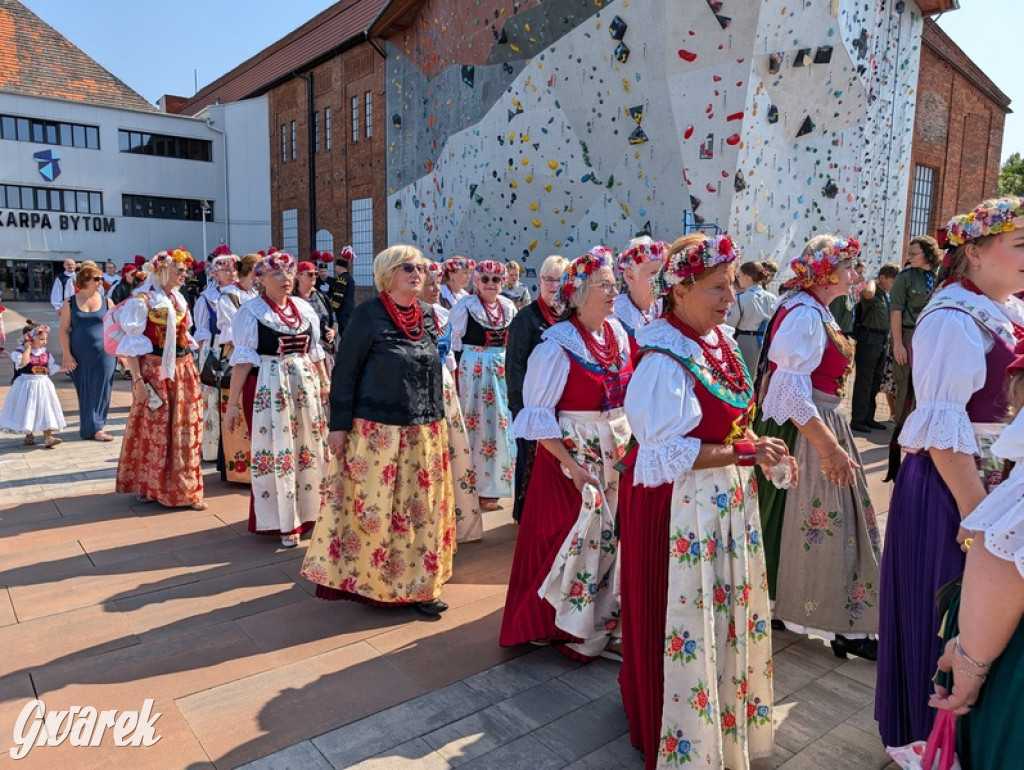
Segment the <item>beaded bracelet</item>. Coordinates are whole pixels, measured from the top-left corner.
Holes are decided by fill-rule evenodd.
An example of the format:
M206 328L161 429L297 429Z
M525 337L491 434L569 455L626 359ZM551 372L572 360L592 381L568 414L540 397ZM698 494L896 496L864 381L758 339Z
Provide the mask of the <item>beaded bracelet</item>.
M953 666L957 671L969 677L979 679L986 679L988 674L982 674L974 673L963 668L959 666L954 663Z
M980 669L989 669L992 663L982 663L975 660L967 654L961 645L959 635L955 639L955 649L961 656L971 664Z

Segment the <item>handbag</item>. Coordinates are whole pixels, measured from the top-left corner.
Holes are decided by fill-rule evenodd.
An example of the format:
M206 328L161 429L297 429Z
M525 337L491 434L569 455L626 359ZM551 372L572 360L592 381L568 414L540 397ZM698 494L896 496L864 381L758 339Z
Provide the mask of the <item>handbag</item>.
M961 770L961 766L955 752L956 742L956 716L950 711L938 709L932 729L927 741L919 741L900 747L887 747L886 752L902 770Z
M223 381L229 381L231 376L231 367L226 359L221 358L219 354L211 350L206 358L200 373L200 379L203 384L211 387L220 388Z

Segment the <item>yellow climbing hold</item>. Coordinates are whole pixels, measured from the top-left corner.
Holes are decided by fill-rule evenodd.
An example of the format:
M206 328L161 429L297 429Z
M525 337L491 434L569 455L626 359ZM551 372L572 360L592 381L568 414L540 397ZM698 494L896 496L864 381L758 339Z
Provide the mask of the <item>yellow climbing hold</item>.
M551 170L555 170L558 168L559 162L555 160L549 160L547 164L548 166Z
M540 220L536 218L531 218L531 222L535 228L539 228L543 226L543 224Z
M530 210L533 211L537 211L538 209L538 203L536 202L531 202L530 205Z
M546 192L550 193L552 189L552 185L548 184L547 183L544 187L545 192Z
M528 250L532 252L537 246L539 242L535 239L535 240L531 241L529 245L528 246Z

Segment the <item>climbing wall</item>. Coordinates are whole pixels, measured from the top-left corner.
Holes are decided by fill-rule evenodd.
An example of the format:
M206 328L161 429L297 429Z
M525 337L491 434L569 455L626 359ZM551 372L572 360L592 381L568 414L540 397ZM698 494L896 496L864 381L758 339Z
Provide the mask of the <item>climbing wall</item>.
M688 223L730 231L749 257L787 260L815 232L837 232L858 236L870 261L882 262L898 254L902 245L921 25L915 4L877 0L621 0L611 3L579 0L515 3L498 0L428 0L409 30L388 40L388 169L389 241L415 243L437 259L458 253L478 258L518 259L535 268L551 252L573 257L599 242L619 249L639 232L672 241Z

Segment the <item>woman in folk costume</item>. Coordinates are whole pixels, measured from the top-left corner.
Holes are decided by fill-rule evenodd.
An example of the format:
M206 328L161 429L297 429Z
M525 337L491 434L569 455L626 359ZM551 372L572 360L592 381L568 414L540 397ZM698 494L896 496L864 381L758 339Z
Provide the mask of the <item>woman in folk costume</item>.
M1002 461L992 457L991 446L1003 429L1006 411L1007 366L1013 361L1015 343L1024 337L1024 304L1012 295L1024 289L1024 198L1013 197L986 201L969 214L954 217L947 226L948 243L939 278L944 285L924 308L914 332L912 364L916 406L906 419L898 440L907 454L899 469L890 506L882 564L881 626L875 714L884 744L894 746L928 738L935 712L926 704L940 648L939 634L941 618L935 604L936 590L962 573L965 564L961 545L967 534L960 524L1002 479Z
M498 294L505 279L505 266L499 262L488 260L477 263L474 269L476 293L462 298L450 312L452 347L458 360L458 392L471 446L481 511L497 510L497 498L511 497L515 460L515 445L509 426L511 422L505 376L505 356L509 325L516 314L514 303Z
M438 345L443 377L445 415L448 427L450 445L449 449L454 495L457 542L470 542L482 539L483 525L476 488L476 478L467 432L452 373L456 370L455 358L451 348L451 327L448 321L450 312L439 304L440 288L443 268L441 263L430 261L425 274L421 299L432 307L439 326Z
M425 261L421 252L412 246L395 245L379 253L373 262L374 280L380 297L358 305L342 338L331 383L329 447L334 456L326 482L326 497L301 572L316 585L318 598L351 600L381 606L413 606L424 614L437 615L448 608L440 598L444 583L450 579L456 543L448 439L438 347L438 329L430 306L416 298L422 289Z
M462 299L469 295L466 289L472 277L476 263L472 260L465 257L457 256L442 261L443 270L439 304L446 309L450 310Z
M188 332L191 321L186 301L179 291L193 258L183 248L159 252L148 264L149 280L137 289L115 314L123 335L118 342L117 355L123 357L132 376L132 403L125 430L116 477L116 492L136 494L140 502L153 500L167 507L190 507L197 510L206 510L201 468L202 402L198 372L192 354L194 342Z
M615 300L615 314L629 336L631 353L635 366L638 349L636 337L639 330L661 315L662 301L654 297L650 280L656 276L668 251L669 245L661 241L654 241L647 235L632 240L626 250L619 255L616 266L618 274L623 278L628 288L627 293L618 295Z
M617 494L619 473L615 466L624 454L631 433L622 406L631 372L628 337L612 313L616 289L610 249L598 246L569 264L559 293L568 308L567 319L549 328L530 357L523 392L524 407L513 424L514 435L539 442L528 488L525 509L529 511L520 524L501 628L501 646L541 641L554 642L560 651L578 660L591 660L608 646L617 647L618 601L615 583Z
M773 745L771 643L767 581L752 465L797 470L781 439L758 437L747 427L754 405L753 383L723 320L735 296L732 287L737 252L730 236L684 235L672 245L655 281L655 292L665 300L665 315L638 331L640 361L628 388L624 407L638 445L626 458L619 497L623 662L619 680L633 745L644 752L646 768L692 763L696 766L747 768L753 758L771 755Z
M35 445L35 432L42 432L46 448L52 448L62 443L62 439L52 434L65 428L66 424L51 376L62 370L46 348L50 328L27 319L22 334L22 343L9 354L14 364L14 378L0 412L0 431L25 434L24 445Z
M790 265L796 277L787 282L765 340L767 366L756 433L782 438L801 468L812 469L796 490L779 489L758 474L758 491L770 591L775 602L773 616L794 631L830 638L835 655L845 658L848 652L873 660L877 650L879 533L861 462L841 403L854 348L842 335L828 309L830 301L846 293L855 275L851 260L860 252L857 241L823 234L812 238Z
M224 286L216 305L217 315L217 341L220 345L220 355L229 360L233 349L233 320L240 306L249 300L259 297L261 291L257 278L256 268L266 256L262 251L244 256L235 263L236 280ZM243 484L250 484L251 440L249 428L244 415L233 430L226 425L226 411L230 390L228 383L223 383L220 392L221 426L221 446L223 465L218 459L218 467L221 471L222 480ZM245 380L244 389L254 387L255 381L250 378ZM252 398L251 392L247 392L245 397ZM277 250L272 248L271 253Z
M509 408L513 421L523 407L523 388L529 356L540 343L544 331L557 322L558 313L554 308L560 282L569 261L559 255L549 255L542 264L539 273L540 288L538 298L517 314L510 325L506 359L506 378ZM536 453L537 441L516 438L516 465L515 469L513 519L517 522L521 521L530 473Z
M225 421L229 430L236 429L243 406L247 424L251 425L252 442L251 489L249 531L258 534L279 536L283 548L297 547L301 533L312 528L321 507L327 466L326 425L323 403L327 397L328 380L320 340L320 321L315 311L301 298L290 296L294 287L296 261L289 253L277 251L255 266L265 294L243 304L235 315L232 326L234 348L230 360L232 371ZM256 380L249 388L242 389L247 379Z
M197 299L194 308L195 331L193 336L199 346L198 365L201 372L208 356L221 356L222 345L219 339L217 305L223 291L235 282L235 263L238 258L230 253L229 248L222 244L216 249L207 269L209 280L206 287ZM216 462L220 443L221 387L201 384L204 405L202 459L207 462Z

